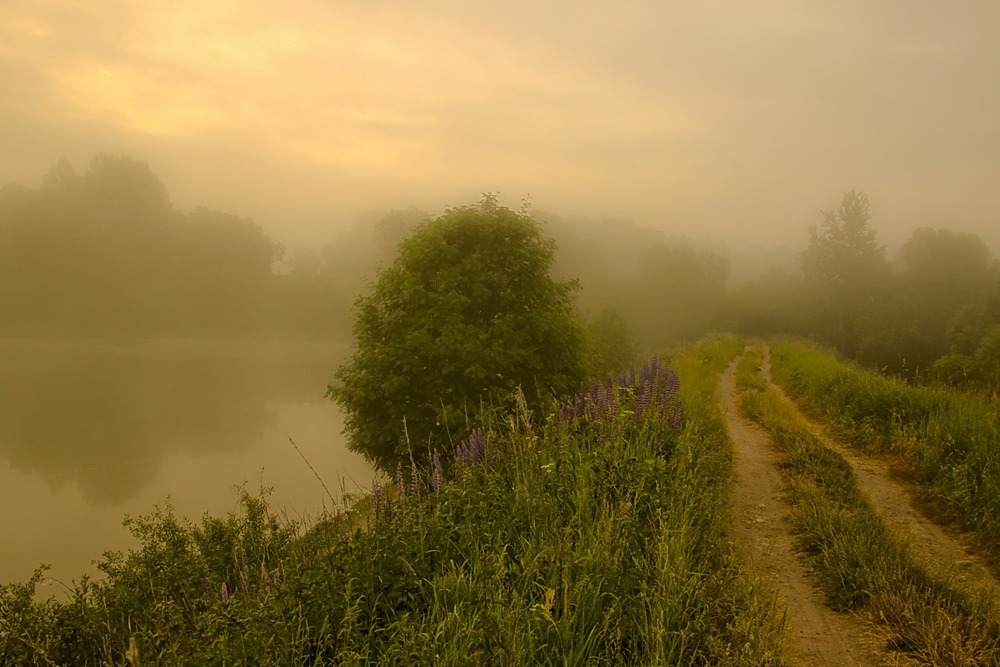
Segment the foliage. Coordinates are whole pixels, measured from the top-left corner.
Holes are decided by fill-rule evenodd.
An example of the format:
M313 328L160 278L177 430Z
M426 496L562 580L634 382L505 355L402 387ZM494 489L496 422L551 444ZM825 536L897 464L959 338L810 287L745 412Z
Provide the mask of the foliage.
M810 228L810 243L799 257L808 298L812 310L810 328L822 340L836 346L849 355L864 356L866 347L875 336L874 320L882 299L889 270L884 247L877 244L875 230L870 226L869 199L863 192L849 191L844 194L839 208L835 211L824 212L821 226Z
M931 367L930 377L953 386L980 389L990 392L994 396L1000 394L1000 326L996 326L980 340L975 350L970 354L954 354L942 356Z
M554 267L555 275L579 279L582 287L576 300L582 311L597 313L610 306L618 311L640 344L648 348L666 345L676 345L695 340L716 329L724 307L726 282L729 275L729 261L722 253L690 242L668 238L661 232L640 227L630 220L610 219L597 221L585 218L564 219L551 213L539 213L559 248Z
M639 347L628 325L620 313L613 307L607 306L588 322L588 337L590 349L589 376L604 376L619 368L625 368L639 356Z
M141 547L130 554L109 559L106 580L76 586L71 601L31 602L32 582L0 589L0 661L30 665L66 660L78 664L122 664L130 655L142 664L494 664L781 665L781 617L769 601L759 599L722 546L729 453L713 391L721 370L739 347L733 338L722 338L691 348L675 358L676 372L652 362L618 379L594 383L575 401L537 427L522 401L513 412L493 415L467 443L482 456L459 459L449 473L436 477L433 470L409 470L372 489L365 514L346 509L325 517L296 539L285 539L284 525L253 498L244 498L243 514L191 527L163 511L133 522ZM637 413L643 395L652 409Z
M958 342L960 326L968 326L969 320L985 303L990 290L997 282L998 272L997 264L984 241L976 235L920 227L900 249L900 258L903 268L894 291L894 299L900 303L894 314L896 323L894 335L897 339L896 347L906 370L913 372L926 372L934 361L949 351Z
M549 274L555 247L543 237L536 221L498 205L489 195L477 205L451 209L437 219L420 225L400 246L397 261L381 272L370 293L356 301L355 348L352 359L335 373L339 383L331 385L328 394L344 408L348 445L388 471L409 455L428 458L431 448L442 450L450 438L459 440L487 403L510 395L512 390L521 386L532 408L541 408L578 387L584 372L584 334L571 306L574 283L554 281Z
M0 193L0 334L24 336L150 334L226 333L245 330L258 322L277 247L253 221L201 208L184 215L173 208L164 186L145 163L118 155L97 155L81 176L65 161L60 161L38 189L6 187Z

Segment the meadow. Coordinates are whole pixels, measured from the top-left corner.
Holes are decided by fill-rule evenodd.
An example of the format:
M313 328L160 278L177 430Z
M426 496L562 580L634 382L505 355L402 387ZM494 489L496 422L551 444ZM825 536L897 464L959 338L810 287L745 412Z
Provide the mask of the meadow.
M290 522L269 506L266 493L241 492L241 511L192 523L177 517L169 505L127 522L141 545L130 552L108 553L99 565L103 577L73 581L63 599L36 600L35 590L46 574L42 567L30 581L0 589L0 662L7 664L583 664L782 665L783 616L723 544L731 453L714 392L721 371L742 347L735 337L716 337L674 353L666 364L654 359L582 388L578 397L549 415L531 415L523 405L509 413L493 412L452 455L433 457L430 470L402 469L361 497L307 526Z
M744 354L736 371L743 411L769 434L779 457L777 464L784 481L784 494L796 543L829 607L859 615L867 621L878 644L907 664L953 665L993 665L1000 659L1000 617L987 596L974 596L923 569L914 559L913 548L899 532L886 525L860 491L850 465L837 453L824 445L790 405L782 401L761 375L762 348L758 346Z
M995 563L1000 562L1000 415L995 397L966 393L950 388L912 385L838 360L832 355L802 342L789 340L773 345L771 358L774 377L808 412L829 425L838 437L864 453L896 456L905 470L924 491L924 499L938 516L977 536L980 546Z

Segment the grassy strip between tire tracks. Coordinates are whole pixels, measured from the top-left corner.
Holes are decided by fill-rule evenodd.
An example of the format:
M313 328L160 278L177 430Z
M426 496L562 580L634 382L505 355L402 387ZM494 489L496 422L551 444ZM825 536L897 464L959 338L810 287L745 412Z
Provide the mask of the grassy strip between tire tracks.
M914 564L905 541L888 529L862 497L850 467L840 456L822 444L790 406L783 402L759 374L763 350L755 347L743 356L736 371L742 409L771 435L779 455L796 541L833 609L854 611L871 621L886 640L886 648L919 664L948 665L1000 665L1000 625L996 611L987 600L975 600L928 575Z
M944 518L973 533L993 563L1000 564L1000 414L996 402L984 397L941 387L917 387L844 363L800 341L783 341L773 346L771 357L773 377L813 415L830 425L838 436L853 447L869 453L892 453L901 457L935 509Z
M244 494L242 512L193 524L175 517L169 507L131 522L141 547L127 554L110 554L101 566L107 577L74 584L68 601L34 601L34 588L41 578L0 588L0 664L368 664L717 665L781 665L783 620L772 599L756 595L754 586L723 545L730 452L714 391L721 371L741 347L736 338L724 336L677 352L669 368L654 366L587 387L576 401L542 421L525 412L493 415L469 443L461 443L453 467L403 472L372 490L367 518L340 512L307 527L287 525L270 510L264 498Z

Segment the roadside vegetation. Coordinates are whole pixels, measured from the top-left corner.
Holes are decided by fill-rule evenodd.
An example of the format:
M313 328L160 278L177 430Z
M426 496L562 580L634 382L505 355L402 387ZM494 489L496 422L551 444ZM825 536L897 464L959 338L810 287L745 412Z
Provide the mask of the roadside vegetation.
M989 599L976 599L929 575L913 563L907 543L887 528L861 495L849 465L839 455L823 445L791 407L785 404L761 376L762 349L754 348L742 357L736 373L743 411L769 433L780 456L779 467L784 479L791 522L800 548L832 608L860 614L882 630L888 648L902 658L911 658L920 664L951 665L991 665L1000 660L1000 618Z
M994 563L1000 562L1000 450L997 446L997 435L1000 431L1000 415L995 402L982 396L940 387L916 386L841 362L829 354L799 341L783 341L773 346L771 357L774 378L814 416L830 425L838 436L853 447L870 454L889 454L898 456L907 470L925 490L925 499L944 517L976 535L981 546Z
M594 383L549 416L531 415L522 399L514 411L487 413L481 426L456 446L452 464L435 459L428 468L405 467L376 486L365 500L308 526L289 524L268 507L265 495L243 494L241 512L192 524L176 517L168 507L129 522L141 546L130 552L108 554L100 566L106 577L73 583L65 600L35 600L35 588L45 576L41 569L31 581L0 589L0 662L7 664L557 664L635 664L750 665L781 664L782 618L769 598L762 599L722 545L730 453L713 391L721 371L740 348L732 337L714 339L679 352L668 367L656 360Z

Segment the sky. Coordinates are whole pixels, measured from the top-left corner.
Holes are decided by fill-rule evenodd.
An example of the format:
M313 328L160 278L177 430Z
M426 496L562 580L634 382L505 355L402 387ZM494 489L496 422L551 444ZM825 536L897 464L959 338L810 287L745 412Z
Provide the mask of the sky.
M148 162L182 211L201 205L253 218L278 241L291 245L326 242L366 212L416 206L433 213L495 193L512 208L529 195L535 207L568 216L629 218L644 226L730 245L805 245L809 231L849 188L868 192L880 240L897 247L919 225L977 232L1000 252L1000 2L963 0L720 1L492 0L170 0L0 0L0 182L37 186L61 157L81 171L96 153L120 153Z

